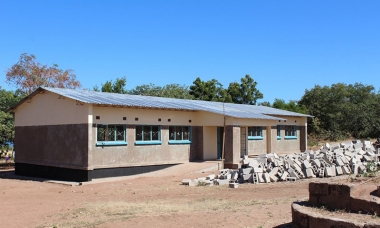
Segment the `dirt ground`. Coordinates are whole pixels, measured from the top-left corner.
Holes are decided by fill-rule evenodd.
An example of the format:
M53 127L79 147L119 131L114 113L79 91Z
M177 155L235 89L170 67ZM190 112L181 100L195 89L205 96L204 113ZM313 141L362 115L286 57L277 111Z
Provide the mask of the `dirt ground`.
M0 193L1 197L0 210L0 227L291 227L291 202L308 198L308 184L312 179L293 182L279 182L267 184L242 184L236 189L232 189L227 186L217 186L207 187L203 186L191 187L181 185L181 179L188 178L204 177L218 171L193 172L189 166L177 166L165 171L159 171L150 175L139 175L131 177L102 179L72 187L67 185L37 181L3 178L13 172L13 168L0 170ZM337 178L330 178L331 181L341 181L349 178L346 176Z

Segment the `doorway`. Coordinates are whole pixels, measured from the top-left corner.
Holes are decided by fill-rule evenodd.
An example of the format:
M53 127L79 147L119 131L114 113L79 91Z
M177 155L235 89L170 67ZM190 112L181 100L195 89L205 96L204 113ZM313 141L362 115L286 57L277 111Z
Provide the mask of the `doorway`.
M222 159L223 142L224 127L217 127L217 159Z

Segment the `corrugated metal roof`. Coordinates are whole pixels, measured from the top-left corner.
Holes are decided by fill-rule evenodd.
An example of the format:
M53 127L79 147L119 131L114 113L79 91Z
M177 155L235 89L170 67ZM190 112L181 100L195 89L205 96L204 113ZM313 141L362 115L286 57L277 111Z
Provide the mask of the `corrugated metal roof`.
M228 103L216 102L196 100L192 100L169 98L122 94L99 92L84 90L77 90L58 88L41 87L36 91L28 96L27 99L38 94L38 90L42 91L45 90L69 98L76 100L83 103L102 105L149 108L166 109L173 109L195 111L203 111L210 112L237 118L250 118L257 119L280 120L283 118L280 118L271 116L271 115L280 116L297 116L299 117L304 116L308 117L308 115L261 106L251 105L234 104ZM19 104L15 105L12 109L18 108L17 107L26 100L24 99Z

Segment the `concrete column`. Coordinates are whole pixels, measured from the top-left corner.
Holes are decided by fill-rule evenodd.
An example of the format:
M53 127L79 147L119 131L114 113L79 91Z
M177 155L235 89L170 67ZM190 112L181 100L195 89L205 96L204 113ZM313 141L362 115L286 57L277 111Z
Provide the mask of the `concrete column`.
M224 167L227 168L239 168L241 159L240 156L240 127L238 126L233 126L229 125L225 127L225 163Z
M266 126L266 139L267 153L271 153L272 151L272 133L271 126Z

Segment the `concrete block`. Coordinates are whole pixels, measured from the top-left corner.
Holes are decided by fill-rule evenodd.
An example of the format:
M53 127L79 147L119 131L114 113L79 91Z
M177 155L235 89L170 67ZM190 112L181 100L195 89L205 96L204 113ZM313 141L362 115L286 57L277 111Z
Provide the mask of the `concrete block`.
M300 179L299 175L294 171L290 172L289 171L289 175L292 177L297 178L295 179Z
M305 160L303 163L303 167L306 169L311 168L311 165L309 161Z
M285 170L283 174L282 174L280 179L284 181L285 181L288 176L289 176L289 173L286 171Z
M192 182L189 182L188 186L193 187L198 185L198 182L194 181L190 181Z
M297 158L296 160L295 158L294 163L300 167L302 166L302 164Z
M205 181L207 179L204 177L199 177L201 178L197 178L196 181Z
M269 173L273 175L275 175L279 172L279 168L278 167L274 167Z
M346 164L342 161L342 159L338 157L339 158L336 158L335 162L338 166L342 166Z
M206 187L207 186L213 186L214 184L214 182L210 180L206 180L204 182Z
M359 173L365 173L366 171L366 167L364 165L360 165L359 168Z
M263 178L266 183L270 183L270 178L268 173L263 173L262 178L263 176Z
M231 175L231 179L236 180L238 179L238 172L233 172Z
M302 171L301 167L297 164L295 162L294 166L294 169L298 171L298 172L302 172Z
M294 161L291 159L289 157L286 161L292 168L294 165Z
M313 170L310 168L306 168L305 170L305 174L307 178L315 177Z
M340 148L340 145L338 144L332 144L330 147L330 151L333 151Z
M229 169L223 169L219 171L219 174L223 174L221 175L229 173Z
M373 158L369 156L365 155L363 155L363 159L368 162L374 161L373 160Z
M252 176L252 174L243 174L242 176L244 180L245 181L252 182L253 181Z
M229 187L232 188L238 188L238 185L240 184L236 183L229 183Z
M312 164L319 168L321 167L321 162L317 159L316 159L312 161Z
M350 174L351 172L351 170L348 165L344 165L346 166L342 166L344 174Z
M258 166L253 167L253 171L256 173L262 173L263 171L263 166L260 164L256 165Z
M243 168L241 169L243 174L247 174L251 173L252 169L253 168Z
M191 182L193 181L190 179L183 179L182 182L183 185L189 185L190 181Z
M271 173L267 174L269 175L270 181L275 182L277 182L278 178L274 175Z
M331 173L332 173L332 177L335 177L336 175L336 166L334 165L330 167Z
M229 184L229 180L220 180L219 178L218 183L218 185L228 185Z
M209 175L206 177L206 180L211 180L215 179L215 175L213 174Z
M323 149L325 149L329 150L330 148L330 144L329 143L325 143L323 146Z
M288 177L287 176L286 181L294 182L298 179L295 177Z
M358 167L359 169L359 165L358 164L354 164L352 167L353 174L356 175L357 175L359 171Z
M343 171L341 167L342 166L336 166L336 174L339 175L343 175Z
M264 181L262 173L256 173L257 179L258 177L258 182L261 183L265 183L265 179Z

